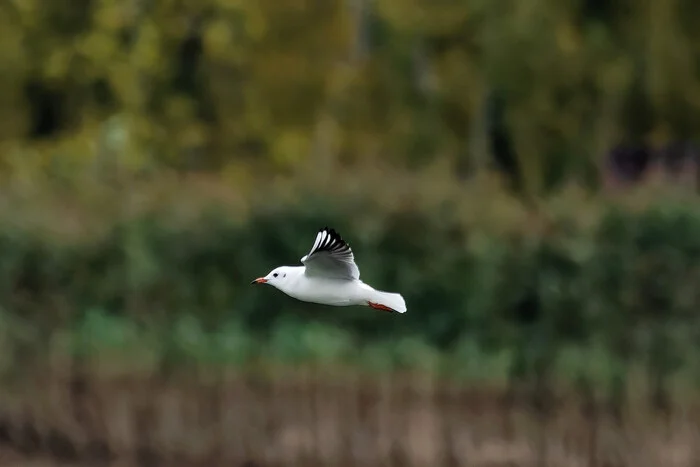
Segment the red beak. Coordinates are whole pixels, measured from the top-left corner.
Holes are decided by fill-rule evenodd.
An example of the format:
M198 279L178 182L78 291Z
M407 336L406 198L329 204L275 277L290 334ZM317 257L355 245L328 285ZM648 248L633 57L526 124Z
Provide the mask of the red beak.
M260 277L262 278L258 278L252 281L251 284L263 284L269 281L265 280L267 279Z

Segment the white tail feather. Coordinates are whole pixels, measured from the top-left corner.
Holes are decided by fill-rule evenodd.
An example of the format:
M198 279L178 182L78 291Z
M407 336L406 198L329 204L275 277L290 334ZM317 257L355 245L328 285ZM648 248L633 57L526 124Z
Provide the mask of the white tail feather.
M404 298L400 294L381 291L373 290L370 295L369 300L374 303L388 307L397 312L401 313L405 313L407 310Z

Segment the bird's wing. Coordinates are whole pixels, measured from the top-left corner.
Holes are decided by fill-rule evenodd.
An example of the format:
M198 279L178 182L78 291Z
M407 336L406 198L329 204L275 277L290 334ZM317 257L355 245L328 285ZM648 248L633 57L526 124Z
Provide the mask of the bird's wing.
M300 260L305 266L305 272L306 276L324 277L340 279L359 279L360 275L359 269L354 260L354 256L350 247L334 229L326 227L318 231L313 247L308 254Z

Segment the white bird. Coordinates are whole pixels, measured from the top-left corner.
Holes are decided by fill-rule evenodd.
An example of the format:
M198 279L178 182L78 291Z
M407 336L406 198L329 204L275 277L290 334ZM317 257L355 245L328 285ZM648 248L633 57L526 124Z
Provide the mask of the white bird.
M302 301L335 306L361 305L384 311L403 313L407 311L404 299L400 294L381 291L377 290L361 281L359 269L354 260L354 256L350 247L334 229L326 227L318 231L314 245L308 254L300 259L304 266L281 266L274 269L264 277L253 280L250 284L269 284L290 296Z

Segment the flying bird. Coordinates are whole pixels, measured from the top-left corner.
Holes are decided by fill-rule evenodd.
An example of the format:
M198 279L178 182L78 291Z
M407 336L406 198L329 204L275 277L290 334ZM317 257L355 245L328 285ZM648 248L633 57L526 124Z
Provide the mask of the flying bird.
M377 290L361 281L359 269L355 262L352 249L333 228L324 227L318 231L315 241L309 253L300 259L304 266L279 266L265 276L253 280L250 284L266 284L271 285L288 295L302 301L335 306L347 306L356 305L367 306L379 310L403 313L407 311L404 299L400 294Z

